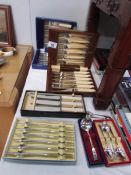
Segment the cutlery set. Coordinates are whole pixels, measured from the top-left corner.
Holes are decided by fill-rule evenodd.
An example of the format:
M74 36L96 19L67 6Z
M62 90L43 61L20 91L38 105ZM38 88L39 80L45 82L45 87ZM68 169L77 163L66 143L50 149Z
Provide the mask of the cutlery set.
M97 88L90 69L97 41L98 35L95 33L83 32L75 30L69 30L77 26L75 22L61 21L60 20L44 19L39 18L36 20L37 26L37 45L38 49L33 62L32 67L37 68L42 68L43 65L48 65L47 76L46 91L27 90L25 93L21 109L21 115L24 116L46 117L69 118L79 118L79 125L84 147L85 147L85 152L90 166L105 164L105 166L109 166L130 163L131 159L129 151L114 122L110 117L97 114L93 114L90 112L86 111L83 96L94 96L97 90ZM6 147L4 153L4 159L9 160L37 161L47 163L72 164L76 164L76 144L74 123L63 121L42 120L27 118L17 118L15 122ZM49 46L50 43L55 43L55 48L53 44Z
M67 112L72 116L74 112L78 115L83 112L82 117L86 114L86 118L79 119L79 125L84 147L85 147L85 153L87 157L89 166L95 166L104 165L108 167L111 166L131 163L131 159L130 154L128 148L119 131L116 125L111 117L103 115L98 114L94 114L88 111L87 110L87 115L84 111L83 100L81 95L77 95L50 93L39 91L26 91L23 104L21 109L25 112L24 114L28 115L29 110L32 115L36 111L35 115L40 112L42 117L46 109L46 114L50 113L50 110L52 110L52 117L56 112L56 108L58 113L62 113L62 115ZM76 163L76 149L75 130L74 126L71 122L59 121L52 121L25 118L17 118L13 128L4 153L4 160L13 160L36 161L55 163L72 164ZM73 108L73 112L69 110ZM77 110L75 111L75 107ZM57 115L54 116L57 117Z
M86 119L88 118L84 118L79 121L79 124L83 141L83 142L88 160L90 166L105 164L105 166L112 166L122 164L126 164L131 162L130 154L128 148L120 134L119 130L117 129L116 125L111 118L107 119L101 119L100 121L100 118L94 120Z
M68 94L64 94L50 93L38 91L26 91L21 110L21 114L25 116L51 116L56 115L56 117L62 117L67 114L69 115L65 116L71 118L78 117L83 117L83 116L85 113L85 108L83 99L81 95Z
M96 92L96 86L92 75L90 69L95 49L95 45L98 37L98 34L73 30L62 29L54 28L50 28L49 33L49 41L58 45L54 48L49 46L48 51L48 59L49 57L48 64L47 79L48 79L46 91L57 92L61 92L63 91L67 93L71 93L73 91L77 94L79 94L89 96L93 96Z
M75 72L58 72L60 73L53 71L52 72L52 86L51 84L52 89L61 90L75 89L75 91L80 92L95 92L96 90L94 85L94 81L93 83L92 79L91 75L89 71L83 72L79 71L81 72L73 71Z
M120 142L121 142L121 138L119 137L118 136L115 132L113 127L112 126L109 122L103 121L105 122L101 122L103 123L99 125L101 133L100 137L102 137L104 146L104 151L108 159L114 161L115 159L115 162L117 158L120 159L125 160L127 159L126 154L124 150L124 148L122 148L122 146Z
M53 92L61 92L70 93L73 91L76 93L74 94L79 94L87 96L91 96L95 94L96 90L96 86L90 71L89 69L82 67L74 67L65 65L61 66L57 65L52 65L50 70L50 78L48 83L47 84L47 90Z
M68 122L64 122L60 121L60 122L41 120L36 120L24 118L25 119L17 119L14 126L13 130L6 149L4 154L4 158L9 160L10 159L19 160L46 161L52 161L64 163L75 163L76 159L76 152L75 135L75 131L74 126L72 123Z

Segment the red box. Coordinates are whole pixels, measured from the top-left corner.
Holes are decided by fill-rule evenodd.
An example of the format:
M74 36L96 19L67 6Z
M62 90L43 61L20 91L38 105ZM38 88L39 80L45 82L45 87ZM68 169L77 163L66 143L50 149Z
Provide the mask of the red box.
M99 143L100 149L102 153L104 159L105 165L106 166L120 165L123 164L131 163L131 156L127 146L124 139L121 136L120 132L117 127L113 120L111 119L107 120L97 120L93 121L93 125L94 131L96 135L97 139ZM113 145L113 149L117 150L117 148L120 148L123 153L125 157L124 159L119 153L114 159L109 158L106 153L105 150L106 146L103 144L107 144L105 143L107 142ZM101 127L103 122L106 122L110 127L112 131L110 132L113 133L109 136L107 137L108 134L104 135L106 131L103 131L103 134L102 131L100 128ZM111 135L115 135L114 136L114 137L111 138Z

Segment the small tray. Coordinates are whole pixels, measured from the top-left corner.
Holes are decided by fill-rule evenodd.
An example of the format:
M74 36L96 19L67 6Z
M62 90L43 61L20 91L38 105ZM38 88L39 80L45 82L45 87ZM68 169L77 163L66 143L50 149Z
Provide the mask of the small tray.
M33 59L32 66L33 69L47 69L48 67L48 49L47 49L49 34L49 29L51 26L55 26L59 28L64 28L75 29L77 27L77 23L73 21L62 20L49 18L43 18L37 17L36 20L36 35L37 49L36 53Z
M53 117L57 117L75 118L82 118L85 114L85 108L84 101L81 95L70 95L72 94L67 95L63 93L64 94L51 93L40 91L28 91L30 90L26 91L21 109L21 115L24 116L30 116Z
M24 118L24 119L20 118L20 119L17 118L15 122L14 127L11 134L5 150L3 158L6 160L15 161L13 160L19 161L36 162L47 163L68 164L74 164L76 161L76 150L75 135L75 131L74 124L73 124L69 122L58 121L36 120Z

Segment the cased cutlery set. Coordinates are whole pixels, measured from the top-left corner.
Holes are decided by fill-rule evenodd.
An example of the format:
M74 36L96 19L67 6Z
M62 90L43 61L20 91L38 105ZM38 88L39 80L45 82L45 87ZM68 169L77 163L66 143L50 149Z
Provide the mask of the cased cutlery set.
M24 116L42 116L59 117L78 118L82 118L85 113L85 109L83 97L80 95L74 95L61 93L61 94L54 93L50 93L39 91L26 91L23 103L21 110L21 114Z
M112 118L107 116L91 113L86 111L84 100L84 96L92 96L96 95L97 88L94 79L90 70L97 42L98 34L73 30L76 26L75 22L64 21L58 20L37 18L36 22L37 28L37 47L38 49L32 64L32 67L45 69L43 65L47 67L47 62L48 64L46 88L46 92L34 90L26 90L23 100L21 111L21 116L38 117L50 117L49 121L42 118L41 119L23 118L17 118L15 122L7 144L3 156L5 160L30 161L35 161L45 163L69 164L76 163L77 157L77 148L75 134L75 125L69 121L61 121L65 118L79 118L78 122L85 150L85 154L87 157L89 166L105 164L105 166L110 166L131 163L131 155L125 142ZM55 117L60 119L58 121L54 121L50 119Z
M61 92L70 93L74 90L76 94L86 95L84 96L90 96L94 95L96 91L96 87L92 74L90 70L91 64L93 57L96 43L98 35L93 33L83 32L72 30L51 28L49 31L49 39L52 43L56 43L58 47L49 47L48 50L48 65L47 78L48 82L46 87L47 91L56 92Z
M75 137L75 131L74 126L72 123L68 122L55 122L44 120L45 121L40 120L36 120L24 118L25 119L17 119L15 122L14 128L12 132L7 146L5 151L4 158L7 159L35 161L46 161L64 163L75 163L76 159Z
M126 144L125 145L125 141L121 136L120 132L117 127L113 120L114 119L109 118L103 119L98 118L97 120L95 119L91 120L90 118L84 118L79 120L79 125L83 142L85 148L85 152L87 156L89 166L97 166L101 164L105 164L106 167L123 164L127 164L131 162L131 155L129 150Z
M75 68L73 68L70 66L66 66L52 65L49 73L47 76L51 75L50 76L50 80L47 83L47 90L53 92L61 92L70 93L73 91L77 94L83 94L86 96L93 96L96 91L96 86L92 77L90 70L89 70L86 68L76 68L76 70L80 69L80 71L75 71ZM68 71L69 70L71 71Z

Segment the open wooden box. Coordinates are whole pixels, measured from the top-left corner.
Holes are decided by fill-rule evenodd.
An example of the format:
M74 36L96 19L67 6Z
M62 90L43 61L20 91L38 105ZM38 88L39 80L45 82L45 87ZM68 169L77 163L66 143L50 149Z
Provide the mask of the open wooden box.
M96 87L92 74L90 70L96 46L98 35L97 33L91 33L74 30L65 29L51 28L49 31L49 42L51 43L48 49L48 63L47 82L47 86L46 90L49 91L54 92L58 92L71 93L72 91L76 93L77 94L81 94L86 96L90 96L94 95L96 91Z

